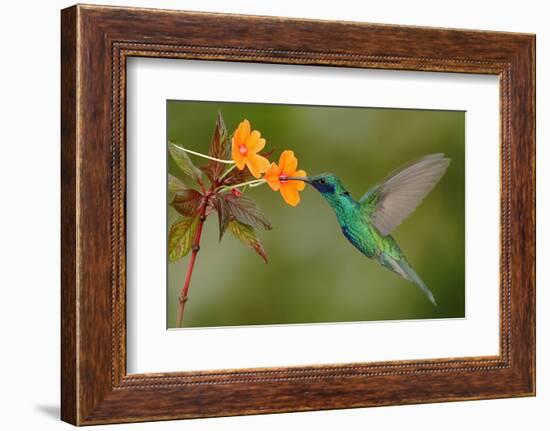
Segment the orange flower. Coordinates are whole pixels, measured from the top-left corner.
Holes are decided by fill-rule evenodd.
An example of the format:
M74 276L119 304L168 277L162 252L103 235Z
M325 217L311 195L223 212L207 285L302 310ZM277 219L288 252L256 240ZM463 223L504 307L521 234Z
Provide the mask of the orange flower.
M285 202L292 206L296 206L300 201L299 191L301 191L305 188L305 184L303 181L295 180L285 180L285 177L303 177L308 176L304 170L296 170L298 163L293 151L287 150L280 155L279 165L273 162L264 176L264 178L270 187L275 191L280 191Z
M260 178L261 174L267 171L269 167L269 161L264 157L256 153L263 149L265 145L265 140L257 130L251 131L251 127L249 121L245 119L239 125L232 138L232 158L235 162L238 169L243 170L246 165L252 175L256 178Z

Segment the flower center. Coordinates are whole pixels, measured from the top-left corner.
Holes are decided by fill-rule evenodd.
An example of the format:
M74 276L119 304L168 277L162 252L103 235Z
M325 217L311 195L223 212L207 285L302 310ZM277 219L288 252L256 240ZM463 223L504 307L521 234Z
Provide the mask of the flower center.
M287 175L285 174L281 174L279 177L279 181L282 182L286 182L287 179Z
M241 145L239 148L239 152L242 156L246 156L247 154L247 149L245 145Z

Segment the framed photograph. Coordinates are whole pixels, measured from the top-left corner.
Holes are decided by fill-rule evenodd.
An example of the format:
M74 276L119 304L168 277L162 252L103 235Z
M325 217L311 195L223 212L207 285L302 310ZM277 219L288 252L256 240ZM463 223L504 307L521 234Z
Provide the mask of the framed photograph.
M535 35L80 5L62 10L62 185L62 420L81 425L527 396L535 395Z

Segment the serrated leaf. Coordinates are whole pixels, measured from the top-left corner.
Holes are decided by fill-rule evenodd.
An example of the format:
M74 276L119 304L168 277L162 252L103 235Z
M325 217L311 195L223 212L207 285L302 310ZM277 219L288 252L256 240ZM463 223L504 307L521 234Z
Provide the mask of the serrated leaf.
M202 177L202 171L194 165L187 152L186 152L178 145L171 140L168 144L168 148L170 153L177 165L181 170L185 174L191 178L196 181L200 181Z
M249 225L255 228L259 228L268 230L272 229L271 224L264 212L258 207L252 199L244 195L238 197L232 194L224 194L227 209L231 217L242 223Z
M224 160L228 160L230 157L230 144L227 138L227 132L221 112L218 111L214 132L209 149L209 155L212 157ZM201 169L207 174L207 175L211 182L215 182L223 173L227 167L226 164L210 160L207 165Z
M230 148L227 144L227 132L225 124L222 115L220 111L218 111L217 116L215 129L209 149L209 155L212 157L222 159L228 159L230 155Z
M193 189L185 189L176 193L170 205L178 211L181 215L186 216L193 216L197 214L200 208L201 203L204 195Z
M207 176L211 183L216 183L223 174L225 170L229 165L211 161L206 165L200 168ZM224 181L218 184L225 184L225 181Z
M170 228L168 241L169 247L169 260L173 262L187 255L192 247L198 226L199 216L194 217L184 217L175 222Z
M168 188L169 192L171 192L176 193L187 189L187 188L183 181L171 174L168 174Z
M229 228L232 234L243 243L248 246L254 249L262 258L267 264L268 262L267 255L263 246L261 242L257 237L254 228L248 225L242 223L236 220L232 220L229 224Z
M228 226L231 219L231 216L228 210L226 201L225 199L225 195L218 194L212 201L213 206L218 214L219 228L219 240L221 240Z

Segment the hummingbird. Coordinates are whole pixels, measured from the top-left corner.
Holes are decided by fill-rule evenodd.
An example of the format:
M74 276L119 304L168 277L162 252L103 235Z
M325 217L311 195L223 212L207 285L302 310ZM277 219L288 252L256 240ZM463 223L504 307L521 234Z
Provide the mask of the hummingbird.
M437 306L436 300L430 290L411 266L395 240L390 234L399 225L412 213L445 173L451 160L443 154L432 154L410 162L392 172L384 179L372 187L358 201L353 198L336 175L329 173L305 177L287 177L286 180L298 180L306 182L319 191L334 211L343 234L352 245L368 258L377 260L380 264L407 280L417 285L424 293L433 305Z

